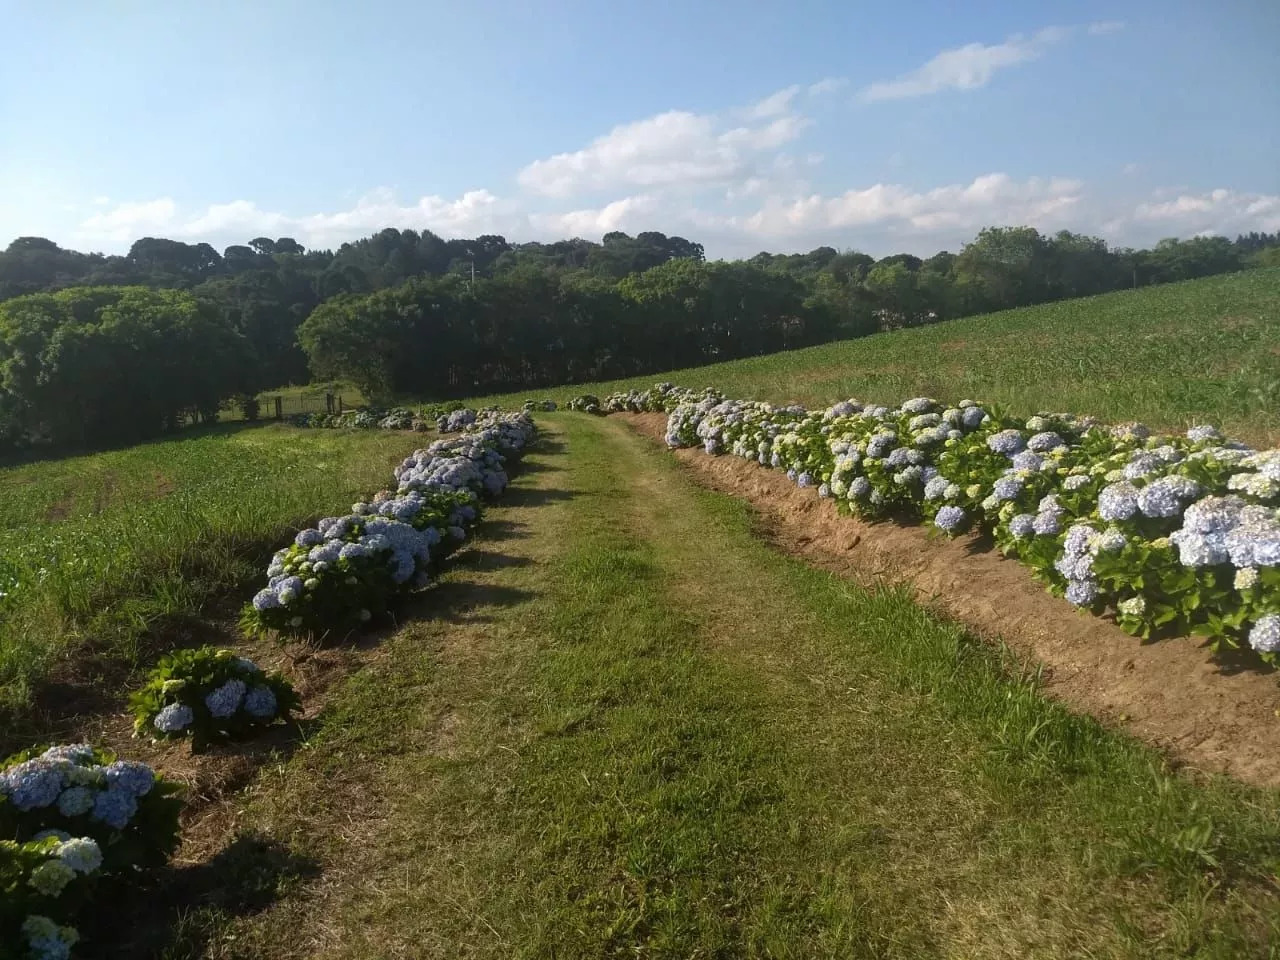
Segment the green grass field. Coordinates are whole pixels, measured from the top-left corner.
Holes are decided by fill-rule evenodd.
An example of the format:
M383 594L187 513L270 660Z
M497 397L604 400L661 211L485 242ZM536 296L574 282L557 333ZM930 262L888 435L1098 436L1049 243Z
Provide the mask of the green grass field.
M120 665L134 663L145 632L165 617L198 616L208 602L256 583L266 557L307 520L347 507L354 500L389 484L393 465L423 441L420 436L377 431L355 433L299 430L282 426L228 427L107 453L42 462L0 470L0 707L10 710L29 704L33 688L72 653L91 649L95 656Z
M1236 436L1261 444L1280 444L1280 269L1265 269L1025 308L783 353L625 380L478 398L473 403L515 404L529 396L564 400L580 392L605 393L669 380L688 387L714 386L734 397L821 406L850 397L889 403L924 394L952 401L970 398L998 403L1025 414L1048 410L1094 415L1110 421L1137 420L1173 430L1197 422L1212 422Z

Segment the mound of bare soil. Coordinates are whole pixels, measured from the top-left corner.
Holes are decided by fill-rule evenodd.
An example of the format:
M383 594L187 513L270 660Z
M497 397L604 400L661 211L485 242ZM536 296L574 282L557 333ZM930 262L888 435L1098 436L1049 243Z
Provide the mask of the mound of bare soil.
M924 528L865 522L839 514L833 502L820 499L814 490L797 488L785 475L733 456L711 457L699 449L683 449L675 454L704 486L747 499L766 524L771 537L782 549L821 566L865 582L885 581L910 585L922 602L953 617L984 638L1003 640L1009 647L1044 664L1045 693L1162 749L1174 760L1264 786L1280 786L1280 687L1272 674L1215 660L1198 639L1185 637L1144 643L1124 633L1112 622L1077 610L1046 592L1026 568L969 538L950 540L933 536ZM636 430L662 443L667 418L663 414L621 414Z

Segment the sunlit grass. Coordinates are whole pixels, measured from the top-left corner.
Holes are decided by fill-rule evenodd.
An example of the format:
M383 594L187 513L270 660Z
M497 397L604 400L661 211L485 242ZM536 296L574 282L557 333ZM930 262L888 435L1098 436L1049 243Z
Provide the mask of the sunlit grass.
M126 663L136 656L138 639L160 617L198 614L207 602L229 590L245 588L259 576L262 559L308 520L343 507L391 483L393 465L422 441L422 437L383 431L305 431L276 425L253 428L227 428L106 453L0 469L0 708L21 707L60 657L91 643L96 652Z
M850 397L888 403L923 394L952 401L968 398L998 403L1024 415L1048 409L1097 416L1109 421L1139 420L1154 426L1174 429L1205 422L1217 424L1233 435L1259 443L1280 443L1280 269L1266 269L1026 308L788 352L622 380L478 398L473 403L519 404L526 396L564 400L583 392L602 394L666 379L688 387L715 386L731 396L819 406Z

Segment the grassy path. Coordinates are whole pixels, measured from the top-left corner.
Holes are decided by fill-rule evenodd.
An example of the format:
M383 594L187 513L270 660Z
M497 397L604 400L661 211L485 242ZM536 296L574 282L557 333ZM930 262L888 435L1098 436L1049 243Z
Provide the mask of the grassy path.
M168 957L1233 957L1268 956L1280 941L1280 820L1275 797L1219 781L1195 786L1162 771L1158 757L1040 699L1030 682L1011 678L992 653L891 591L873 593L774 553L752 536L745 506L694 487L673 462L613 419L550 417L552 438L489 521L493 537L426 602L423 613L384 645L384 657L355 677L308 748L262 779L242 818L323 867L318 881L284 888L274 905L254 917L196 912L181 925Z

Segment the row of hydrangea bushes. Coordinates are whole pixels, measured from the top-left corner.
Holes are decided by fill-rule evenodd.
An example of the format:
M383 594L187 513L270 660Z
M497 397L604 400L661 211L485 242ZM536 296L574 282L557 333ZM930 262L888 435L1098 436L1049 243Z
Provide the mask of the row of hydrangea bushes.
M1126 632L1144 639L1189 634L1204 636L1215 651L1248 647L1272 665L1280 654L1280 453L1229 440L1212 426L1195 426L1178 436L1156 434L1139 424L1106 425L1088 417L1048 413L1022 418L969 399L950 406L922 396L892 407L847 400L821 411L725 398L715 390L692 391L661 383L650 390L614 394L595 404L607 412L663 411L669 413L666 440L670 447L702 447L708 454L737 456L783 471L801 487L811 487L846 511L867 520L891 517L926 523L947 536L975 533L991 537L1003 553L1022 562L1055 593L1081 609L1112 616Z
M463 544L480 515L481 499L499 496L508 484L507 465L521 454L536 432L530 414L489 411L466 420L458 436L441 439L403 461L395 472L397 486L353 507L351 515L323 519L272 558L268 585L245 610L245 625L255 632L322 634L372 619L397 594L426 584L445 558ZM86 744L34 749L8 758L0 768L0 930L0 958L67 959L80 936L75 923L101 879L127 879L138 871L163 864L178 844L179 789L142 762L122 760ZM190 737L196 750L213 741L249 737L301 710L300 698L286 678L226 649L204 648L177 651L162 658L130 701L136 735L162 739Z
M64 960L79 938L75 919L91 900L95 886L102 881L127 881L138 871L163 864L178 845L179 787L157 775L148 764L118 759L85 743L28 751L7 759L0 770L0 881L0 956L37 960Z
M536 432L529 413L461 411L472 418L456 427L462 432L437 440L404 460L395 472L397 487L353 505L350 514L325 518L297 534L293 543L275 553L267 570L268 583L243 610L242 625L251 634L323 636L350 630L387 612L397 597L428 584L442 561L461 546L480 517L484 499L498 497L507 487L506 463L519 456Z
M386 410L378 408L363 408L347 410L340 413L303 413L289 417L289 423L294 426L308 428L349 429L375 429L426 432L430 429L431 419L416 411L403 407Z

